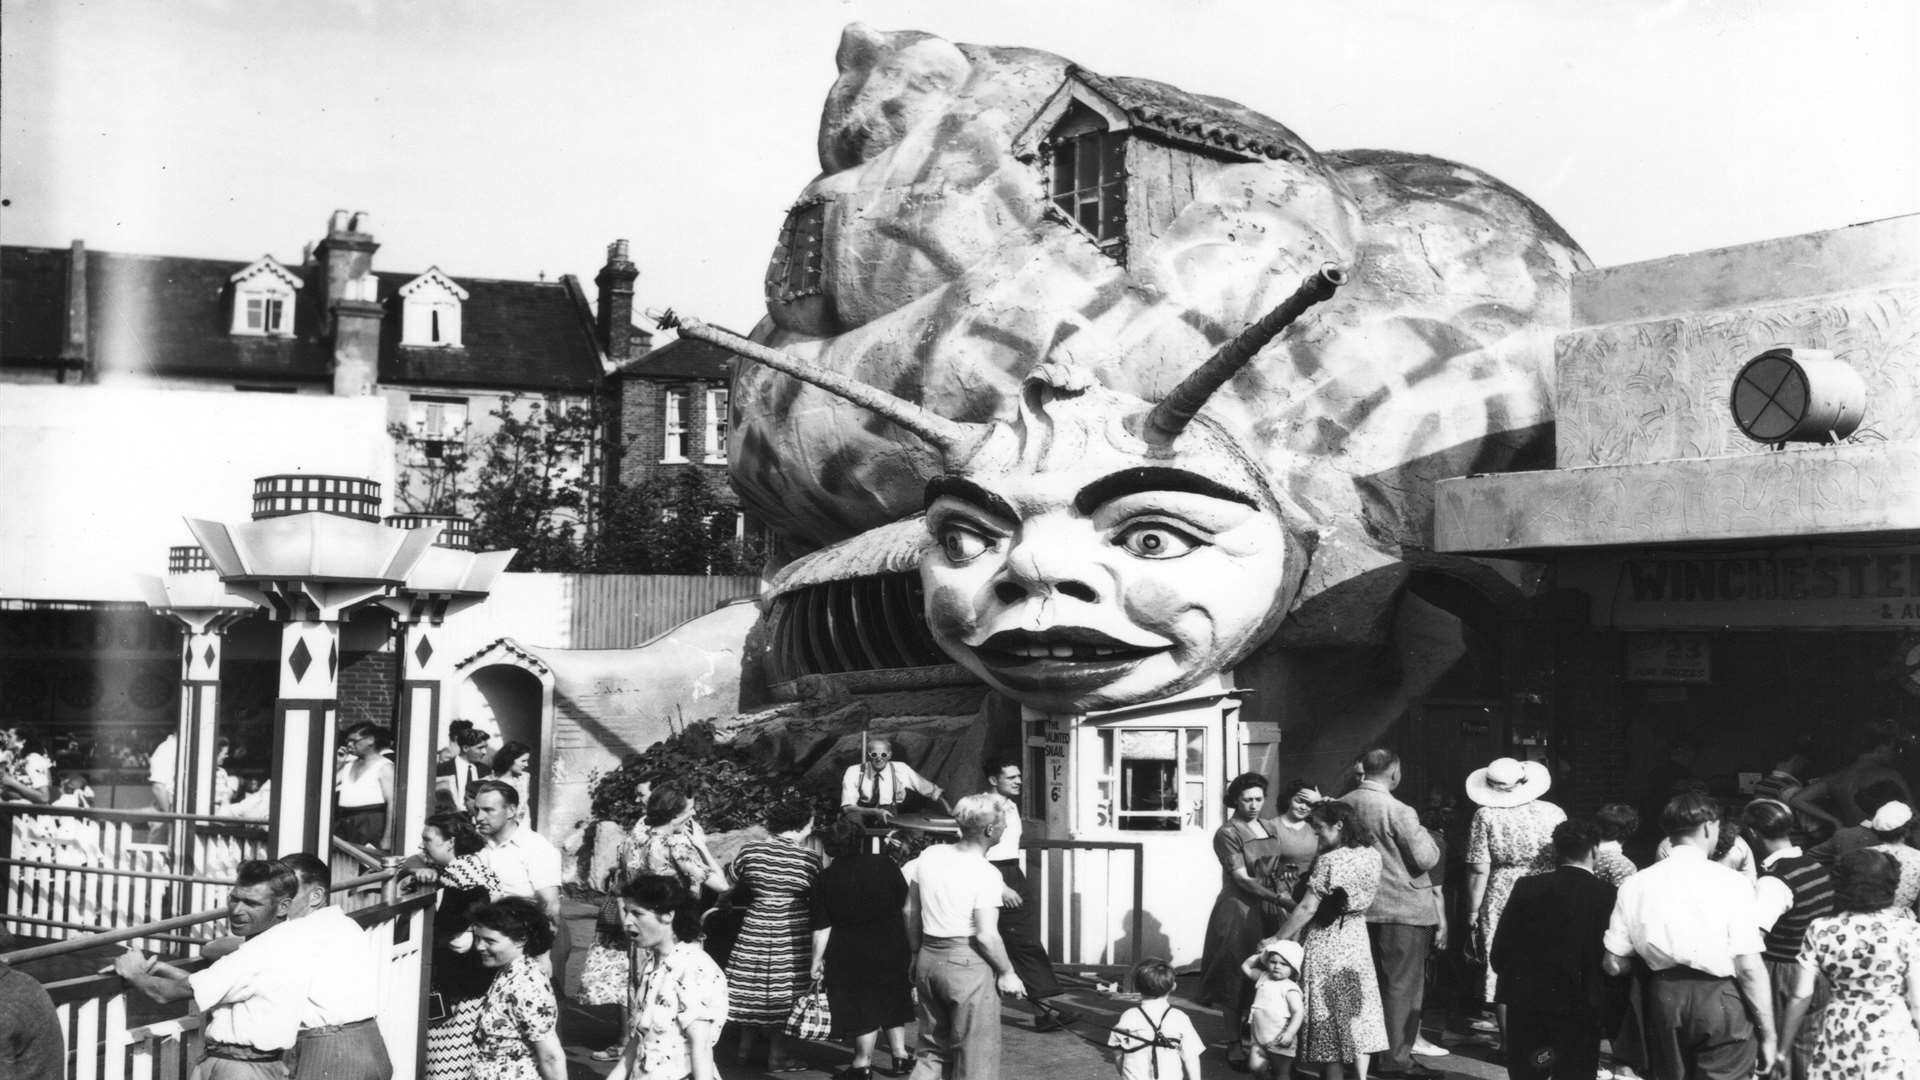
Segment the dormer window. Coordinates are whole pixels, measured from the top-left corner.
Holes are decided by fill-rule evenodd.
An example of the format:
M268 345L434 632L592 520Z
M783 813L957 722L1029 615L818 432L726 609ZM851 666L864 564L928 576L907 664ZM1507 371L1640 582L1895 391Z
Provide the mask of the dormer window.
M432 269L402 286L399 292L402 299L402 344L408 346L433 347L457 347L461 345L462 306L469 296L468 292L436 268Z
M1123 255L1126 227L1126 133L1110 130L1104 118L1080 102L1075 102L1045 139L1045 154L1050 160L1049 195L1056 207L1103 248Z
M1108 92L1113 88L1087 73L1074 71L1014 139L1013 152L1021 160L1035 162L1043 176L1051 216L1069 224L1116 260L1125 262L1128 230L1128 163L1135 120Z
M300 279L269 256L262 257L229 278L233 293L231 333L236 335L275 336L291 334L294 322L295 294L304 284Z

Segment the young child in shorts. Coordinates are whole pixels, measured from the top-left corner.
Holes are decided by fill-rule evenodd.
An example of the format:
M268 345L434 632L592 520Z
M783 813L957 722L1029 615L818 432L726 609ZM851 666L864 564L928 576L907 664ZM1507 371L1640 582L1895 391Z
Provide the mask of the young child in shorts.
M1256 982L1251 1013L1251 1038L1249 1042L1249 1070L1252 1075L1270 1080L1289 1080L1292 1072L1297 1037L1304 1020L1304 995L1296 980L1303 960L1303 947L1299 942L1290 940L1269 940L1262 943L1261 952L1243 962L1243 971Z
M1202 1080L1201 1064L1202 1042L1189 1017L1168 1000L1177 983L1171 964L1162 958L1149 958L1135 965L1130 976L1134 989L1142 996L1139 1004L1123 1012L1107 1040L1121 1080Z

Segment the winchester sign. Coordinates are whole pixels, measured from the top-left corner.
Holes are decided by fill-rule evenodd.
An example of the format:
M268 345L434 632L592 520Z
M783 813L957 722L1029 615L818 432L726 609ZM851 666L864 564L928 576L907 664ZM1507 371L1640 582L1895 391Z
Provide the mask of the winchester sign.
M1565 566L1563 581L1593 597L1593 621L1598 625L1625 628L1656 627L1816 627L1856 629L1920 627L1920 548L1904 547L1802 548L1707 555L1639 556Z

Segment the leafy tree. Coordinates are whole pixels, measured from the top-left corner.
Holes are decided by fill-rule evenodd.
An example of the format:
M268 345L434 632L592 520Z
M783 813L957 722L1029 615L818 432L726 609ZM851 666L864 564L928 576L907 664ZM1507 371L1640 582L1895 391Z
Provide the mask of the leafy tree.
M401 465L396 478L395 502L401 513L460 514L467 470L474 452L474 442L465 430L457 439L428 439L421 430L405 423L395 423L388 426L389 434L399 448Z
M519 549L511 570L575 571L584 568L589 519L594 503L593 451L598 437L598 420L592 407L549 400L518 407L504 397L491 415L499 426L477 446L478 465L468 503L475 524L473 541L477 550Z
M550 400L522 402L504 396L490 415L496 426L488 435L423 444L418 433L399 423L388 429L410 462L399 474L397 502L411 512L465 514L473 518L476 550L519 549L510 569L521 571L628 573L738 574L755 572L765 557L761 544L735 540L734 509L702 468L688 467L643 484L597 483L594 453L600 432L594 408Z

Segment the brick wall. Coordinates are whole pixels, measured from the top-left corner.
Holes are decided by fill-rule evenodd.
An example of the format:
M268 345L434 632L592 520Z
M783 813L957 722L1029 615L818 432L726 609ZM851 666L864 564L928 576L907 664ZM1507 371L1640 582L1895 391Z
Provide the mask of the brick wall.
M696 382L669 384L628 377L620 382L620 396L616 426L612 434L618 461L618 478L623 484L635 485L688 468L702 469L724 501L730 504L736 503L728 478L727 464L704 462L704 441L707 428L708 389L724 388L725 384ZM665 435L665 393L670 389L688 388L691 408L685 422L694 436L695 446L691 461L683 463L662 463Z
M397 656L390 650L367 652L347 652L343 654L339 682L339 709L338 720L341 728L366 721L390 727L394 722L397 678Z

